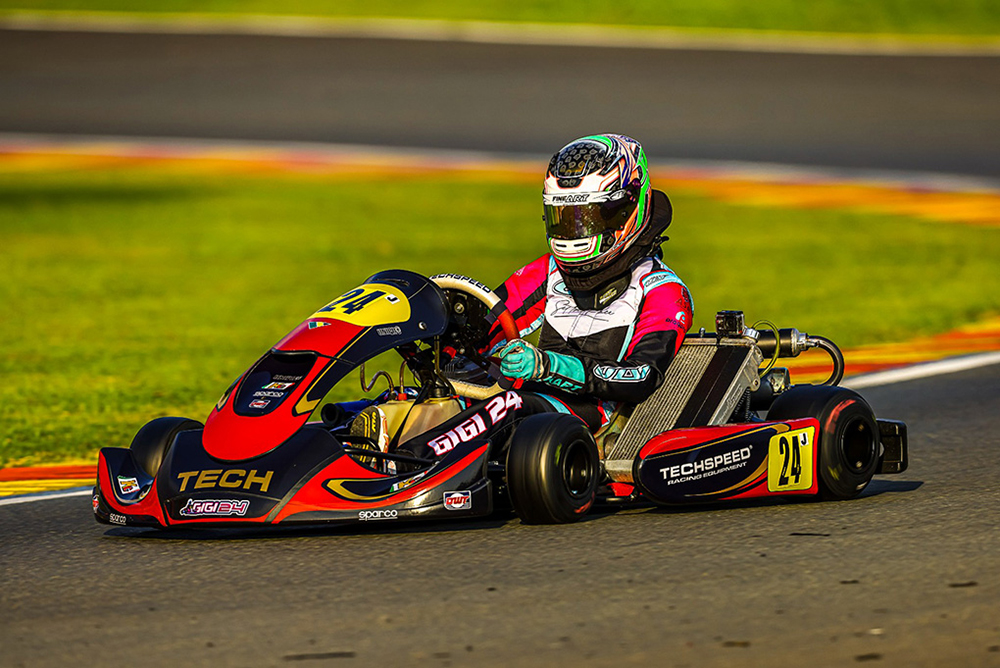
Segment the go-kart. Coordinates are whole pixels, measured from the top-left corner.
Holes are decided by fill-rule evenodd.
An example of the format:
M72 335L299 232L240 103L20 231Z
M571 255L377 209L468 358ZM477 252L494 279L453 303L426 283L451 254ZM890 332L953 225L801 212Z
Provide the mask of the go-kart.
M746 327L740 312L719 312L715 332L687 335L660 388L639 406L620 406L609 424L594 434L572 414L540 414L521 420L506 444L496 444L459 425L448 453L430 460L401 453L399 445L444 423L462 410L461 398L486 401L490 411L505 411L518 401L515 384L499 375L494 359L476 345L498 329L509 340L519 335L514 320L495 293L475 280L457 275L422 276L405 270L380 271L311 315L269 350L225 391L204 424L187 418L161 417L143 425L128 448L102 448L92 508L99 523L156 527L279 525L484 516L501 506L510 507L528 524L578 521L596 504L654 503L667 505L777 496L847 499L859 494L876 473L899 473L908 466L905 424L877 418L857 393L838 386L844 360L833 342L788 329ZM823 348L833 357L834 371L824 385L791 386L788 370L773 368L778 358L794 356L811 347ZM360 367L362 387L370 392L377 378L389 378L389 388L374 398L320 405L335 384ZM363 363L393 349L403 360L398 384L383 370L368 385ZM375 404L386 419L379 440L356 428ZM405 368L417 379L413 386L404 387Z

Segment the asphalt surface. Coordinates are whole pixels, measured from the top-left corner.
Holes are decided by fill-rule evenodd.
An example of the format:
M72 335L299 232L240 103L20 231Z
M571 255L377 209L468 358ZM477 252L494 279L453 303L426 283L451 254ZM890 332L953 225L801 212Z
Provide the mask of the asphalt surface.
M7 666L106 665L474 665L483 666L531 665L798 666L805 665L1000 666L1000 486L997 482L1000 365L864 391L879 416L905 419L910 427L911 467L901 476L878 476L861 498L844 502L795 502L670 510L638 509L594 516L574 526L535 527L511 517L473 523L405 524L299 531L285 534L206 532L171 533L101 526L92 521L88 497L0 507L0 664Z
M643 141L651 158L747 160L857 168L912 169L1000 177L1000 57L901 57L528 46L362 39L36 32L0 30L0 131L316 141L410 147L460 148L549 154L574 137L595 132L622 131Z

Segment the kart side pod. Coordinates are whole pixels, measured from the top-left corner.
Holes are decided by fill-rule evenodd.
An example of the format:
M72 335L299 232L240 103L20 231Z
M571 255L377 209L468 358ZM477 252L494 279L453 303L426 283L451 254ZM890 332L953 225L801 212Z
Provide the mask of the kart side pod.
M645 447L636 461L634 479L644 495L657 502L671 504L784 494L815 495L819 490L819 482L816 474L818 422L814 417L785 422L731 425L674 430L656 437Z
M768 400L766 423L750 412L755 396L763 384L758 371L764 356L752 329L720 329L721 335L687 336L657 392L627 415L620 430L610 429L598 437L607 473L616 482L635 484L645 497L660 503L685 503L779 495L816 495L830 499L852 498L861 492L875 473L900 473L907 468L906 426L901 422L877 419L863 398L851 390L833 385L782 386L776 398ZM843 369L838 350L834 366ZM799 349L778 356L797 356Z

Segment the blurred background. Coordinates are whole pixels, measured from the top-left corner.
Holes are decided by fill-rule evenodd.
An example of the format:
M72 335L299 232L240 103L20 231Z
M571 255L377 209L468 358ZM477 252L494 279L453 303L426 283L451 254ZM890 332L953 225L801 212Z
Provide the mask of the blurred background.
M716 310L731 309L833 338L846 348L933 340L964 326L987 325L986 347L997 345L992 322L1000 312L1000 132L1000 11L989 0L695 2L412 2L244 2L0 0L0 337L0 374L17 380L0 389L0 467L77 459L88 462L100 446L124 444L143 422L158 415L183 414L202 419L230 380L314 309L384 267L467 273L493 285L545 251L539 192L548 156L573 138L597 132L623 132L644 143L656 186L669 192L676 209L665 257L695 295L696 325L712 328ZM880 352L855 370L902 364L942 352L936 343L918 355Z

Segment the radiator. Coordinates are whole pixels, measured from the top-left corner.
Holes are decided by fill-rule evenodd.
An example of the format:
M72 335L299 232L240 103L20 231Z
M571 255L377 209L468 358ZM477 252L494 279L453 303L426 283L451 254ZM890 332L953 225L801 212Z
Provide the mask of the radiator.
M723 424L729 418L740 399L748 389L755 390L759 385L758 369L763 357L752 340L741 338L687 337L667 370L663 384L644 402L636 407L618 435L610 434L604 438L605 467L612 479L621 482L631 482L633 462L642 446L655 436L669 429Z

